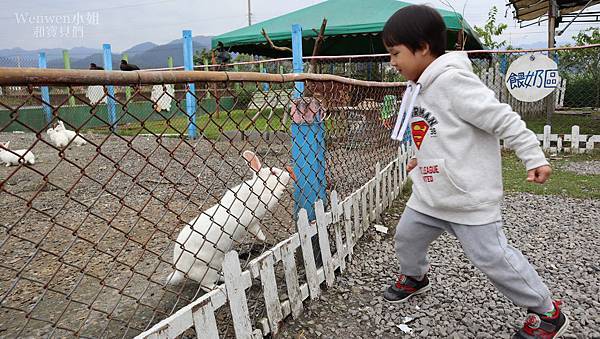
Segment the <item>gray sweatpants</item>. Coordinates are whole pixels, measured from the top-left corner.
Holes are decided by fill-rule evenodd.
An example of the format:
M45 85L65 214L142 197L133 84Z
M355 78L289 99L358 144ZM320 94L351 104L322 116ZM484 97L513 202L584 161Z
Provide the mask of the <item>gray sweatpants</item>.
M395 249L401 265L401 273L408 276L417 277L424 275L430 269L427 257L428 246L445 231L455 236L460 242L464 252L471 262L486 275L499 291L512 301L516 305L529 308L537 312L545 312L552 309L552 302L550 292L537 273L520 251L508 244L502 228L502 220L484 225L463 225L449 222L426 215L406 207L397 227L395 237Z

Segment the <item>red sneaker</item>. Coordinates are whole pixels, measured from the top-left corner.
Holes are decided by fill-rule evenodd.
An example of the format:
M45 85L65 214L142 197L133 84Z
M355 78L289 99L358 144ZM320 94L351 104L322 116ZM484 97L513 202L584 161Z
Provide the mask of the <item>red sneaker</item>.
M529 310L528 312L528 316L522 329L513 335L512 339L548 339L557 338L561 335L564 334L569 324L569 321L567 317L560 309L561 301L553 301L555 311L553 315L551 316L536 313Z
M390 286L386 289L383 296L386 301L394 303L406 301L406 300L415 295L421 294L430 289L430 284L426 274L422 280L418 281L413 278L401 274L396 282Z

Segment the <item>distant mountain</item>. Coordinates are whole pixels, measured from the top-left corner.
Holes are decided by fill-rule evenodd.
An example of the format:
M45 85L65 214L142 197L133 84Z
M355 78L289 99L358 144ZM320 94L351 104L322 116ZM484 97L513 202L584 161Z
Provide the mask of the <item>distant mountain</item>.
M160 45L150 42L146 42L138 44L122 52L128 54L129 61L143 69L152 68L159 68L166 67L168 57L172 56L174 61L174 65L179 66L183 65L183 50L182 39L176 39L166 44ZM59 48L51 49L41 49L29 51L18 48L13 48L9 49L0 49L0 67L38 67L39 51L46 51L48 68L64 68L62 52L64 50ZM75 47L70 50L71 64L71 68L76 69L88 69L91 61L99 65L103 65L103 54L101 49L96 49L84 47ZM198 51L211 48L211 36L196 36L192 38L193 42L193 50ZM122 54L113 53L112 57L113 69L118 70Z
M99 66L104 66L103 57L103 53L96 53L81 59L75 60L71 60L71 69L88 69L91 62L95 63ZM121 54L112 53L112 70L118 70L120 62ZM49 68L62 68L62 63L55 67L49 63Z
M70 55L71 59L77 59L86 57L95 53L97 53L101 52L101 49L97 48L77 47L75 47L70 49ZM62 59L62 55L61 53L61 57Z
M175 67L183 65L183 50L182 39L177 39L163 45L158 45L148 42L137 45L125 51L128 55L129 62L137 65L142 69L167 67L167 60L169 56L173 57ZM103 57L101 53L97 53L78 60L72 60L71 64L71 68L88 69L90 62L93 62L99 65L103 65ZM211 37L207 36L197 36L193 38L193 49L199 51L203 49L210 49L210 45ZM119 69L120 61L122 54L113 54L112 58L113 64L113 69Z
M139 44L132 47L122 52L126 53L130 56L137 54L142 53L153 48L158 46L157 44L150 42L146 42Z
M154 47L148 49L141 53L129 54L129 61L137 65L142 69L167 67L167 58L172 55L175 67L183 65L183 39L177 39L163 45L157 45ZM211 41L212 37L208 36L196 36L192 38L193 50L198 51L211 48Z
M212 36L194 36L193 38L192 36L193 43L196 44L196 43L205 46L210 46L211 44ZM183 38L173 40L166 44L168 45L171 44L182 44Z
M0 66L7 67L38 67L39 54L41 51L45 51L48 67L52 68L59 67L63 67L63 49L59 48L46 49L26 50L19 48L13 48L9 49L0 49ZM84 58L94 53L102 52L100 49L96 49L84 47L75 47L69 50L71 60Z

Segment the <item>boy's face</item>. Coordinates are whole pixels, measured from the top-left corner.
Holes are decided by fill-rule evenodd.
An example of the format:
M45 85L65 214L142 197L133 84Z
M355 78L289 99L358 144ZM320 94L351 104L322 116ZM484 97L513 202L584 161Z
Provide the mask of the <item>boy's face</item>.
M432 57L428 47L414 51L414 53L404 45L401 44L386 48L390 54L390 64L395 68L407 79L416 82L427 66L436 58Z

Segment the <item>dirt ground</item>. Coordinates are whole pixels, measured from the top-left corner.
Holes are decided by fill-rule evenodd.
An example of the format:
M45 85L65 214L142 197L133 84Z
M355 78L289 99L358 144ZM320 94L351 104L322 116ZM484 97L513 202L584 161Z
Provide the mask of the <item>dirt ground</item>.
M132 337L196 298L202 293L193 282L177 287L165 287L164 282L171 269L173 241L184 224L218 201L226 189L252 176L239 154L246 149L256 150L267 166L284 166L291 159L289 140L216 142L140 136L135 138L98 134L85 134L88 144L59 152L41 140L46 137L28 133L0 133L0 141L11 141L11 150L32 147L37 162L31 166L0 167L0 267L0 337L76 336L91 337ZM359 186L374 173L375 159L389 159L396 153L392 147L374 154L371 145L364 144L351 149L331 147L327 155L328 167L336 169L328 172L329 189L336 188L343 195ZM286 194L276 212L268 215L262 223L268 234L267 244L257 243L250 240L238 245L244 264L292 232L294 206L290 195ZM250 308L258 318L264 312L257 297Z

